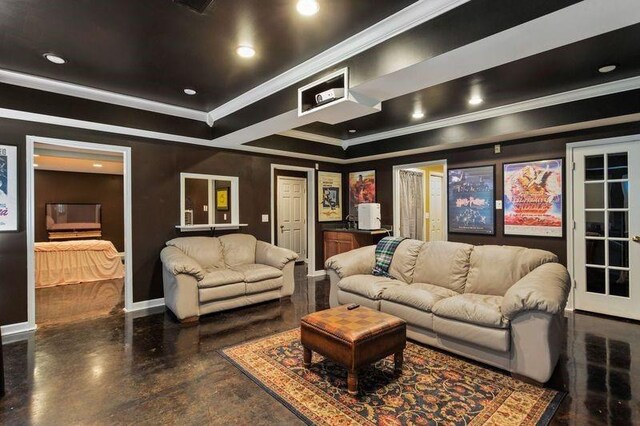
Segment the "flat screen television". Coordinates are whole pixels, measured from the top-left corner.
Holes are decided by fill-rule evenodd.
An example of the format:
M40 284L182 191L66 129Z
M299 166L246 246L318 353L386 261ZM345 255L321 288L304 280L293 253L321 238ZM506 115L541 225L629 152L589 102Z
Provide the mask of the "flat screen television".
M46 225L47 231L53 232L76 231L101 230L101 204L79 203L49 203L45 205L46 213Z

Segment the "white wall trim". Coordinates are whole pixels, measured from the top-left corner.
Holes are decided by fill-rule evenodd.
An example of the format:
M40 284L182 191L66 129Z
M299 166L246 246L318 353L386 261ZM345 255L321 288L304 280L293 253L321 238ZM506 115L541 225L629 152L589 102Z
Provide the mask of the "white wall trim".
M131 303L129 307L124 309L125 312L133 312L150 309L156 307L165 306L165 302L164 298L153 299L144 301L136 302Z
M511 114L563 104L626 91L640 89L640 76L638 76L597 85L586 87L569 91L497 107L423 123L415 125L346 140L345 143L346 147L407 135L477 121L488 119Z
M24 87L70 96L147 111L199 121L203 122L207 122L208 117L207 112L195 110L187 108L108 91L47 78L1 69L0 70L0 83L4 83Z
M83 142L27 135L26 140L26 187L27 207L26 211L27 259L28 287L27 286L28 322L31 328L36 328L35 277L35 255L34 251L35 239L34 223L35 219L35 196L34 161L33 152L35 143L51 145L62 147L118 153L123 156L124 172L123 176L124 182L124 191L125 259L125 277L124 281L125 293L125 310L133 305L133 256L132 233L132 182L131 151L130 147Z
M30 332L36 330L36 326L27 321L27 322L16 323L2 326L1 329L1 333L3 337L17 334L21 333ZM6 341L3 343L7 343Z
M279 133L279 135L293 138L311 141L321 143L339 146L343 146L345 140L341 139L317 134L296 130L290 130L283 132Z
M316 195L315 172L315 168L288 165L272 163L270 167L270 219L269 223L271 236L270 244L275 244L275 231L274 227L275 209L275 169L280 170L303 171L307 173L307 236L307 252L308 276L313 276L311 271L315 271L316 261L316 206L315 199Z
M326 270L322 269L323 270L318 270L314 272L309 274L309 276L314 277L322 277L326 276Z
M420 0L391 16L352 36L308 60L294 67L222 105L209 112L209 121L214 122L270 95L308 78L395 36L445 13L469 1L470 0Z

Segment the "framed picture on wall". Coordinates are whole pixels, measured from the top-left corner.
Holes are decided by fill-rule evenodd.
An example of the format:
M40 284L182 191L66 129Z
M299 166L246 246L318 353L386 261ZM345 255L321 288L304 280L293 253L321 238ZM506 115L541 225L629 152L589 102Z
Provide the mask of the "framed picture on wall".
M318 172L318 222L342 221L342 174L331 172Z
M229 188L225 187L226 188L222 188L216 189L216 209L219 211L227 211L229 208L229 203L228 205L229 197Z
M507 163L503 165L504 189L504 235L511 235L554 237L561 238L563 234L563 159L558 159L516 163Z
M358 216L358 205L364 203L374 203L376 200L376 175L375 170L370 170L366 171L354 172L349 173L349 215L356 220Z
M18 231L18 215L17 154L17 147L13 146L0 145L0 231Z
M495 235L495 211L494 207L495 193L495 167L492 165L479 167L448 169L448 232L453 233Z

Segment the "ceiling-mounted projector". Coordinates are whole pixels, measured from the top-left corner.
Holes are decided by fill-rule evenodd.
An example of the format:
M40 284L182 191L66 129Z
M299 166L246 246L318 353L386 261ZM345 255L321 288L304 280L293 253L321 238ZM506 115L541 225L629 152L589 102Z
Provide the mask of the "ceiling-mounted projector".
M339 99L344 97L344 88L335 88L316 94L315 96L316 106L317 106Z

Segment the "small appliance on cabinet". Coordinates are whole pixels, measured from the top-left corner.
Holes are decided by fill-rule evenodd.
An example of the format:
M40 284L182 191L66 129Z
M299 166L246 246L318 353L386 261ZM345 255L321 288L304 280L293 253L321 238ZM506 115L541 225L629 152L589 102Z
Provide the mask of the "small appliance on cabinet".
M358 205L358 229L365 230L376 230L381 229L381 208L379 203L363 203Z

